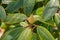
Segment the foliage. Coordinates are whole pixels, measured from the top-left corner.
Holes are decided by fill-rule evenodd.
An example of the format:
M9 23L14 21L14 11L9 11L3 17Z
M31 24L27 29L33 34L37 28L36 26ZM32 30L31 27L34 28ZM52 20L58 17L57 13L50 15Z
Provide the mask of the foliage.
M0 40L60 40L60 3L59 5L60 1L58 0L0 0Z

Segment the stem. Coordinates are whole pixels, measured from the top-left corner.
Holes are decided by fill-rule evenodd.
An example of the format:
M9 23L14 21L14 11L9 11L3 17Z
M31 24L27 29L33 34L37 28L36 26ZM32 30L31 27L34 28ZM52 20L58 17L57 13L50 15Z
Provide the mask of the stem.
M55 26L46 22L38 20L41 22L48 25L55 27Z

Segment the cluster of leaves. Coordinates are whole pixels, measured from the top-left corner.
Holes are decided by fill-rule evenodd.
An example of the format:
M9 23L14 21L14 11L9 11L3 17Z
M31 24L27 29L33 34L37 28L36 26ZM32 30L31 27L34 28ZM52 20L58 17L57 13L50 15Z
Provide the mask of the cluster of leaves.
M60 3L59 5L60 1L58 0L0 0L0 40L60 40Z

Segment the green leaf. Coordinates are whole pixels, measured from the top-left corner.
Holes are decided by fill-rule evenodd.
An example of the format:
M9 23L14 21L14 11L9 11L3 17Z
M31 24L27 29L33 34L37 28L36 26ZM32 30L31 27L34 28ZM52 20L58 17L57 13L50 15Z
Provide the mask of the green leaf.
M41 7L36 10L36 14L41 16L43 12L44 8L45 7Z
M9 4L6 9L8 13L9 12L14 12L20 8L20 6L21 8L23 4L23 0L17 0L17 2L11 4L10 2L10 6Z
M11 29L17 27L14 25L10 25L9 28Z
M9 4L11 2L15 2L17 0L2 0L2 4Z
M29 25L28 24L27 22L20 22L20 25L24 27L24 28Z
M2 21L6 19L6 13L3 7L1 5L0 8L0 18Z
M32 32L31 28L26 28L21 34L18 39L19 40L31 40L32 38Z
M37 28L37 32L40 39L45 40L56 40L54 38L47 29L41 26L38 26Z
M60 16L57 12L55 15L55 21L57 25L60 23Z
M59 31L60 29L60 15L57 13L56 13L54 18L55 22L58 27Z
M1 24L1 28L5 29L6 31L7 27L6 24L3 22Z
M54 21L52 17L50 20L46 21L48 23L52 25L53 27L54 25Z
M36 0L36 2L45 1L43 0Z
M23 30L23 28L21 27L17 27L19 28L12 29L8 31L2 36L1 40L17 40L17 39Z
M16 13L14 14L8 14L6 21L7 24L12 24L19 23L27 18L24 14Z
M53 17L56 12L57 12L59 4L59 1L57 0L50 0L47 4L44 10L43 15L43 20L46 21Z
M38 15L33 15L34 19L34 21L36 21L40 20L40 16Z
M24 0L23 3L24 12L28 17L30 15L33 9L35 4L35 0Z
M36 33L33 33L32 40L38 40L38 37Z
M9 8L13 7L13 4L14 6L16 2L11 2L11 4L10 2L6 8L6 11L9 12L11 11L9 10L13 10Z

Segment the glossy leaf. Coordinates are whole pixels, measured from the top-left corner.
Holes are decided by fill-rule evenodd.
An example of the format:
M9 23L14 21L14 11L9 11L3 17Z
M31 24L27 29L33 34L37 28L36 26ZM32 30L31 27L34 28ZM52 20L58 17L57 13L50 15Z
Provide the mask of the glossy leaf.
M21 27L19 27L8 31L2 36L1 40L17 40L17 39L23 30L23 28Z
M36 10L36 14L42 16L43 11L44 9L44 7L41 7Z
M37 32L40 39L45 40L56 40L54 38L49 31L45 28L41 26L38 26L37 28Z
M53 17L56 12L57 12L59 4L59 1L57 0L50 0L47 4L44 10L43 15L43 20L46 21Z
M15 1L13 0L2 0L2 4L10 4L8 3Z
M38 15L33 15L35 23L36 21L40 21L40 18L42 18Z
M38 40L38 37L36 33L33 33L32 40Z
M6 10L8 11L6 12L13 12L19 9L23 4L23 0L17 0L17 2L15 2L15 3L8 6L7 6Z
M10 12L11 8L10 10L11 6L13 7L13 4L14 6L16 2L11 2L11 4L10 2L6 8L6 11L9 12Z
M59 24L60 22L60 16L57 12L55 15L55 20L56 24Z
M30 15L33 9L35 4L35 0L24 0L23 3L24 12L28 17Z
M15 14L8 14L6 21L7 24L12 24L19 23L27 18L24 14L17 13Z
M7 29L7 25L3 22L1 24L1 28L5 29L6 30Z
M21 34L18 39L19 40L31 40L32 38L32 30L30 28L26 28Z
M12 28L10 29L17 27L14 25L10 25L9 28Z
M59 30L60 30L60 16L57 12L55 15L55 19L54 17L55 21L56 25L57 25Z
M0 8L0 18L2 21L6 19L6 13L3 7L1 5Z
M26 22L20 22L20 25L24 27L24 28L28 26L28 23Z

